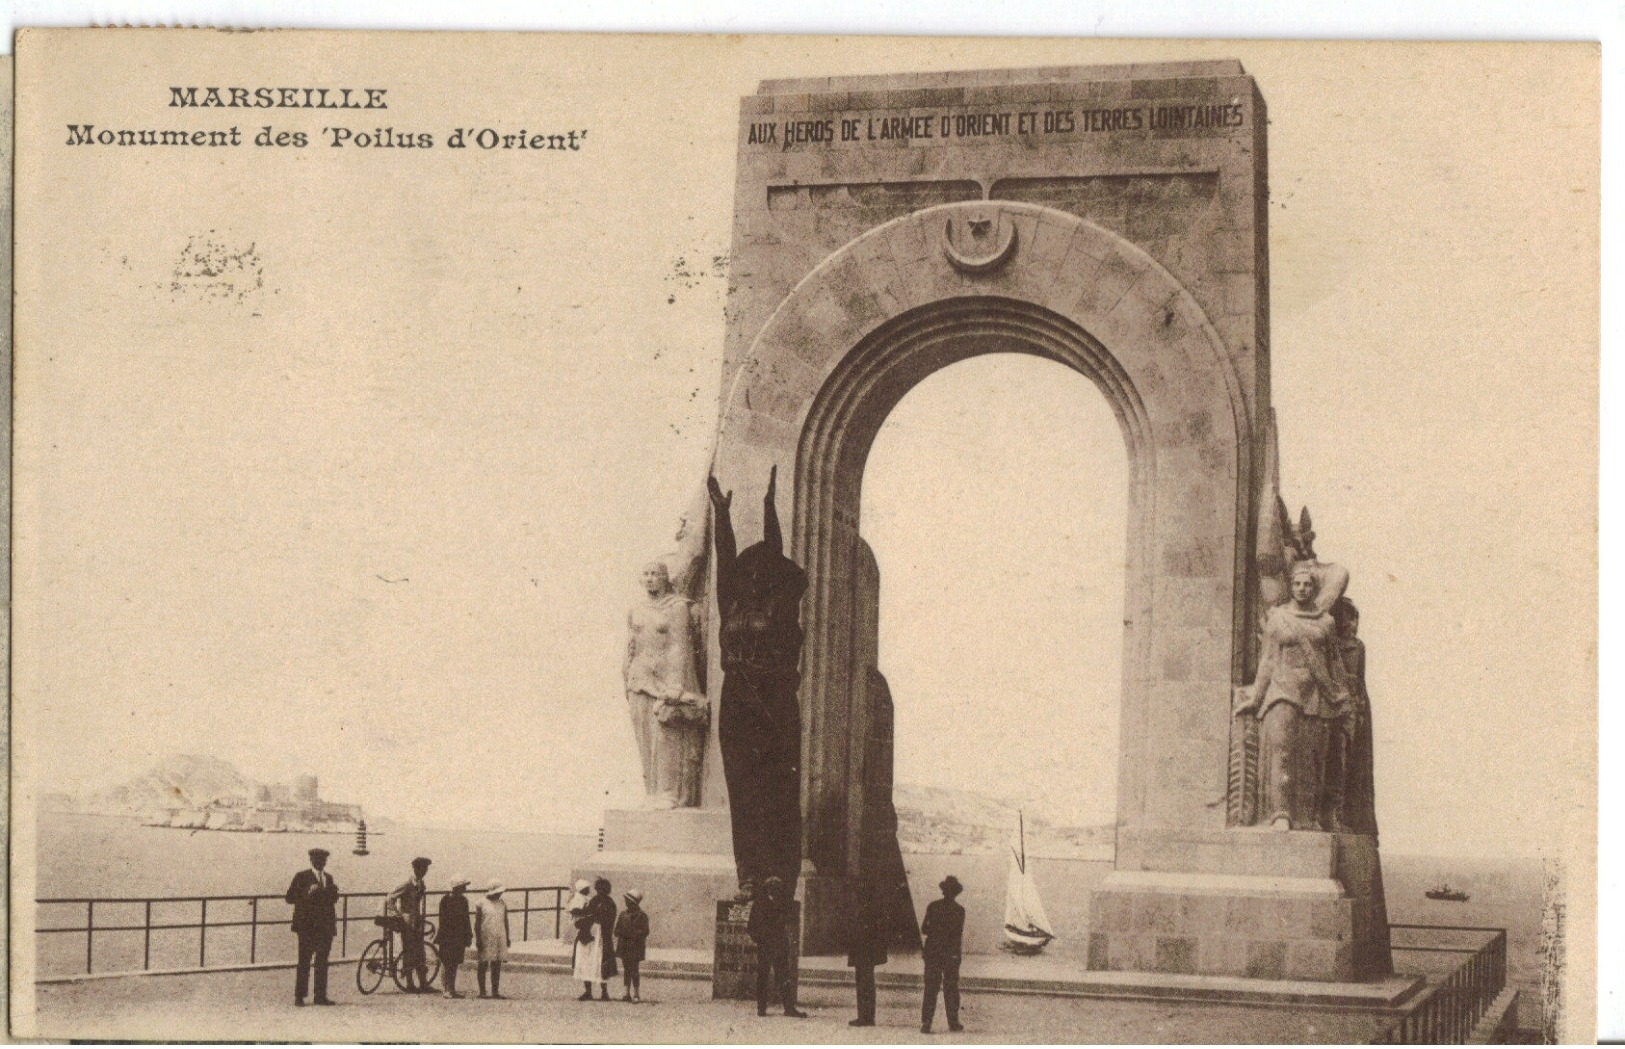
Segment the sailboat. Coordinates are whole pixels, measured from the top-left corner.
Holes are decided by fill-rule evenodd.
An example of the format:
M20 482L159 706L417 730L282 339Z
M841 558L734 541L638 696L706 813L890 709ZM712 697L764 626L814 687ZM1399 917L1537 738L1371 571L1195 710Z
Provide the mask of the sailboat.
M1024 814L1018 813L1018 839L1011 844L1007 888L1003 949L1017 954L1030 955L1039 953L1050 941L1056 938L1038 895L1027 861L1025 850Z

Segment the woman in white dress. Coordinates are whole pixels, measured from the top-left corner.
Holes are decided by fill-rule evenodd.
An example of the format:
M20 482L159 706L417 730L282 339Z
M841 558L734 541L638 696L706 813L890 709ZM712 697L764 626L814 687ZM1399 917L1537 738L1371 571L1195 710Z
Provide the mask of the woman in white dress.
M487 891L484 898L475 907L474 933L477 956L477 978L480 998L503 999L500 990L500 978L503 960L507 957L510 940L508 925L508 908L502 898L505 891L503 884L495 883ZM487 971L490 976L490 994L486 993Z
M591 884L584 879L575 884L575 893L569 904L570 916L574 933L573 960L573 974L575 979L584 983L585 990L579 1001L593 1001L592 985L602 981L604 940L596 927L596 916L591 905Z

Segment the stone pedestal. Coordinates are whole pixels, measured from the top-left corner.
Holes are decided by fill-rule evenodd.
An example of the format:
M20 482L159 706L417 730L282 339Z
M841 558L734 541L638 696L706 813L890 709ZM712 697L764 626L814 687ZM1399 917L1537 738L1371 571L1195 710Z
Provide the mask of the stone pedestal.
M618 905L620 894L635 887L644 893L643 909L649 914L651 925L650 948L713 950L715 939L714 909L718 898L731 897L737 886L727 809L680 809L664 810L612 809L605 812L603 849L572 872L571 881L606 877L613 883Z
M801 932L803 946L809 955L817 955L843 953L847 949L846 936L846 909L849 892L846 877L820 875L804 869L800 887L804 916Z
M1363 835L1235 829L1212 831L1123 829L1119 834L1117 868L1092 895L1088 969L1352 983L1388 975L1392 971L1381 913L1375 838Z
M715 952L713 970L713 999L756 1000L757 949L748 932L749 904L720 899L715 905ZM800 928L800 904L791 902L789 969L793 1003L799 982ZM776 1008L780 1002L770 999L769 1008Z

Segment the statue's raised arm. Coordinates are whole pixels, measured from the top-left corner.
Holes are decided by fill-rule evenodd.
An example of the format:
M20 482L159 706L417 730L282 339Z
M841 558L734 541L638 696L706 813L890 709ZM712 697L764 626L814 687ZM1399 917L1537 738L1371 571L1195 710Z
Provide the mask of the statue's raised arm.
M713 511L713 537L716 554L716 582L719 604L725 605L734 590L734 572L737 553L737 545L731 522L731 508L732 490L724 493L713 474L708 477L707 485Z
M784 549L782 533L776 510L776 464L770 468L770 477L764 501L764 543L774 552L782 554Z

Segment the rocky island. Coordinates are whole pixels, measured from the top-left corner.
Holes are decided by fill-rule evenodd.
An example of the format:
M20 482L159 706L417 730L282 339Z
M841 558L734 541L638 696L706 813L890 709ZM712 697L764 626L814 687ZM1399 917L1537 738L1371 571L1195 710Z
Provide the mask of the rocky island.
M353 833L362 818L361 805L322 800L316 775L298 775L292 783L261 783L248 778L228 762L210 756L175 755L134 779L79 800L52 794L52 808L135 818L145 825L200 830L270 833Z

